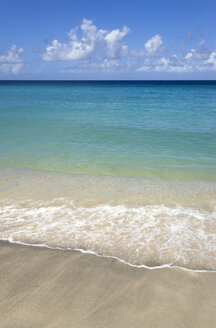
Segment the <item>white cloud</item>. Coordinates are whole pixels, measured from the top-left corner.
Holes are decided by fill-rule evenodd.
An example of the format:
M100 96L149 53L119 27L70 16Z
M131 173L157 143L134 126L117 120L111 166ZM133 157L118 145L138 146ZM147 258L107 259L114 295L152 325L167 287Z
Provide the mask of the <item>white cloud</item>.
M194 58L195 59L204 59L208 58L209 54L209 52L208 48L205 47L206 42L205 40L201 40L197 48L196 49L192 49L185 55L185 59L189 60Z
M148 62L146 58L142 64L138 66L137 71L142 72L152 71L153 72L179 73L193 72L206 71L204 72L211 71L216 71L216 50L211 52L206 46L206 40L201 40L196 48L191 49L186 55L179 51L178 55L176 54L171 54L166 57L162 57L158 58L155 56L148 57ZM153 49L158 49L156 47Z
M208 59L204 61L204 65L205 64L207 69L212 70L216 70L216 51L213 51L210 55Z
M147 41L144 45L144 47L146 51L149 56L154 56L158 54L159 50L160 50L163 43L161 35L157 34L159 35L156 35Z
M123 56L127 55L128 47L128 46L121 42L124 37L128 34L130 30L128 27L124 26L122 29L122 30L117 29L113 30L107 34L106 33L105 39L109 53L110 57L114 58Z
M195 51L195 49L191 49L191 51L185 55L185 59L189 59L193 58Z
M192 71L192 66L179 59L177 56L173 55L172 57L168 58L164 58L164 57L159 60L157 64L154 68L155 71L160 72L173 72L177 73L188 72Z
M78 28L72 29L68 34L69 43L62 43L57 40L53 40L51 44L47 46L46 51L42 56L42 59L46 61L69 61L83 59L88 58L92 54L96 47L96 44L102 40L103 36L106 32L105 30L97 30L96 26L92 24L92 21L84 19L81 25L82 37L79 41L76 31Z
M137 71L140 72L145 72L153 70L152 64L150 60L149 59L145 59L143 64L142 66L137 68Z
M68 33L68 37L69 41L66 43L62 43L55 39L46 48L46 52L42 56L43 61L70 61L88 59L94 54L98 52L103 50L107 57L115 58L120 57L126 55L127 51L127 47L122 41L124 37L128 34L129 30L126 26L121 30L117 29L109 31L103 29L99 29L95 26L91 20L83 19L82 23L80 27L81 33L82 35L79 39L78 34L78 27L74 28Z
M137 49L139 50L132 49L131 52L131 56L140 57L149 57L153 58L155 57L159 57L159 56L161 52L164 48L162 47L163 43L162 36L158 34L154 36L150 39L144 44L144 49Z
M163 72L176 73L189 72L193 70L193 67L190 65L183 59L174 54L168 58L166 57L162 57L158 60L145 62L144 65L138 68L137 71L142 72L148 71Z
M17 46L13 44L9 50L7 55L0 55L0 70L4 73L9 74L7 73L18 74L23 66L23 61L20 57L24 50L23 48L17 48Z
M206 47L206 42L205 40L201 40L197 47L198 48L191 49L184 57L184 58L189 66L193 68L193 71L215 71L216 69L216 53L215 49L212 53L208 47Z

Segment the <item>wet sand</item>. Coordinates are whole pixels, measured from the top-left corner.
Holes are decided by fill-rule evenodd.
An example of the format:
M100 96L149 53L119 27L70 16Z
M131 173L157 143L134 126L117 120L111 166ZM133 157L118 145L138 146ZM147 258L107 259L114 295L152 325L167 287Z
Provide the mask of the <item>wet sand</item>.
M211 328L216 327L216 273L200 273L177 269L168 269L150 270L131 267L113 259L99 257L74 251L53 250L45 248L24 246L0 242L0 328L63 327L106 327L148 327L161 328L166 327Z

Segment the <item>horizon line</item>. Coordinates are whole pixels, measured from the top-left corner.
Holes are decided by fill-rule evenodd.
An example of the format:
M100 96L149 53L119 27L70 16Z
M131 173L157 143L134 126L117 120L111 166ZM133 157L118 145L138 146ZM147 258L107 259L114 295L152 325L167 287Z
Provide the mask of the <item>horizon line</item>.
M3 82L51 82L216 82L216 79L168 79L137 79L118 79L120 80L114 79L65 79L17 79L0 79L0 83Z

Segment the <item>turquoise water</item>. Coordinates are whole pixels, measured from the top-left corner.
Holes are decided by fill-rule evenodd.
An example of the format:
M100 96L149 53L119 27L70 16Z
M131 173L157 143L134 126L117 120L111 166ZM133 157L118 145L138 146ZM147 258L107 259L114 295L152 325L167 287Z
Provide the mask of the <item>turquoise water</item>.
M0 82L0 240L65 249L77 249L96 254L118 258L126 263L138 266L178 266L196 270L216 270L216 82L51 82Z
M0 166L24 168L63 172L150 178L175 179L216 180L216 83L212 82L169 83L161 82L156 83L146 82L43 82L0 82Z

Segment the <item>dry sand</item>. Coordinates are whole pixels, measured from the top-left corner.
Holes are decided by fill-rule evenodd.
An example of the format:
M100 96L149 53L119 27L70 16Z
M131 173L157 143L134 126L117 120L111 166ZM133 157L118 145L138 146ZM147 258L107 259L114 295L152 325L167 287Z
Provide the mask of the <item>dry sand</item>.
M216 273L198 273L177 269L167 269L151 270L134 268L112 259L99 257L74 251L64 251L10 244L2 242L0 246L0 328L62 327L92 327L96 328L117 327L152 327L193 328L216 327Z

